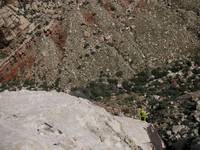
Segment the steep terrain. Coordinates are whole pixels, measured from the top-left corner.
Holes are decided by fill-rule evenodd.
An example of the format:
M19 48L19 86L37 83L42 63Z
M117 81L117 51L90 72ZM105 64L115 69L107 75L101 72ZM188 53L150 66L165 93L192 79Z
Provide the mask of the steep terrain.
M31 80L39 84L46 84L49 86L56 86L63 91L67 91L72 87L82 85L93 79L97 79L100 74L107 73L114 77L117 72L123 72L122 77L125 79L132 77L137 72L147 67L157 66L161 66L178 58L187 56L199 47L199 35L198 31L199 11L197 2L182 2L176 1L172 3L168 3L164 1L146 0L129 1L125 0L110 1L90 1L84 0L76 1L67 0L56 2L58 3L37 1L33 2L32 5L27 5L26 15L26 19L39 26L40 30L36 29L32 36L37 35L34 39L37 43L31 44L31 48L36 50L36 58L31 68L22 70L17 72L13 79L26 79ZM56 25L52 25L52 21L57 22ZM19 10L22 15L24 13ZM50 32L45 28L49 28Z
M6 89L13 90L24 88L31 90L55 90L70 93L77 96L87 98L116 115L123 115L138 118L138 112L142 107L148 114L147 121L154 123L163 139L169 148L177 147L176 143L187 149L194 149L199 140L199 98L198 94L200 89L199 81L200 53L200 0L147 0L84 0L46 1L36 0L31 5L27 4L26 9L18 8L17 3L4 6L0 10L0 90L2 91ZM6 21L12 22L9 25ZM12 18L10 21L6 18Z
M82 97L86 97L90 99L95 103L105 108L109 111L116 115L124 114L124 115L135 118L140 118L139 112L143 109L148 113L147 121L153 123L159 130L159 132L169 149L177 145L179 145L178 150L181 146L189 150L194 148L195 143L199 142L200 131L199 120L199 101L200 93L199 95L200 85L200 64L199 62L200 58L197 53L194 57L183 60L184 59L178 60L169 64L165 67L160 68L147 68L130 79L126 80L119 80L115 78L104 76L100 77L98 80L90 82L86 87L73 88L71 94ZM196 147L199 148L198 143Z

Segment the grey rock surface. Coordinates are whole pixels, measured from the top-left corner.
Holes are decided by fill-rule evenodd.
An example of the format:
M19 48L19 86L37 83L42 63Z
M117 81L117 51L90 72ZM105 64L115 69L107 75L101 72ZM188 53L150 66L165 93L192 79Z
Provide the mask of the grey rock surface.
M16 92L9 92L7 91L0 93L0 149L3 150L74 150L127 150L140 149L149 150L156 147L161 149L162 143L159 143L159 138L153 129L148 123L124 117L119 117L113 116L100 107L94 105L87 100L74 97L63 93L51 92L37 92L23 91ZM156 145L153 144L152 138L157 141Z

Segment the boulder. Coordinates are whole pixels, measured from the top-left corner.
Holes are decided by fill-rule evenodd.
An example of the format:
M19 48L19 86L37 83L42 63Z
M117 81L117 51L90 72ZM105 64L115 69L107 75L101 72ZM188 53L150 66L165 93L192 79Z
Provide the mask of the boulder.
M0 149L3 150L67 150L126 150L141 149L145 150L156 149L162 149L164 146L158 135L152 126L145 122L125 117L120 117L111 115L102 108L95 105L85 99L74 97L64 93L58 93L54 91L49 92L39 91L27 91L23 90L16 92L11 92L7 91L0 93Z

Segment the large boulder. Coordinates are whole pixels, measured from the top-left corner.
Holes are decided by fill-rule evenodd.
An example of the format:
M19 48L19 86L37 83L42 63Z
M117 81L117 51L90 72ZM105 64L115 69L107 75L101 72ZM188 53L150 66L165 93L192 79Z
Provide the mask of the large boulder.
M94 105L87 100L71 96L63 93L51 92L39 92L41 91L34 92L28 91L10 92L7 91L0 93L0 149L3 150L54 150L92 150L125 150L142 149L147 150L154 149L162 149L163 145L159 137L151 125L145 122L124 117L113 116L100 107Z

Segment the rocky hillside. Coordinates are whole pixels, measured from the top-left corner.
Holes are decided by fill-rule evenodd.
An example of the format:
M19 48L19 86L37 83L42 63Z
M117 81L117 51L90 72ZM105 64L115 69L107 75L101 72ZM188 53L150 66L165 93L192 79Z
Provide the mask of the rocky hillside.
M52 1L36 0L22 8L14 1L0 8L0 90L18 90L24 88L31 90L54 90L66 92L79 97L88 98L96 104L102 106L115 115L124 115L135 118L142 117L137 113L142 110L148 115L145 120L152 123L159 129L159 133L167 145L168 149L198 149L198 144L200 132L199 124L200 58L200 4L199 0L100 0L78 0Z
M90 82L87 86L84 87L74 88L71 93L77 96L90 98L95 103L105 108L109 111L116 115L124 114L134 118L139 118L138 112L143 108L148 114L147 121L153 123L159 130L159 132L169 149L177 145L180 147L186 145L185 148L190 150L199 140L200 133L199 120L199 106L200 74L200 65L197 53L194 57L184 60L178 60L169 64L165 67L159 68L148 68L128 80L120 80L106 76L101 76L98 80Z
M97 79L103 73L107 73L114 77L117 72L123 72L123 78L126 79L131 77L136 73L147 67L157 66L161 66L178 58L187 56L199 47L199 3L195 0L190 2L177 0L172 2L166 1L146 0L119 0L115 1L111 0L107 1L102 0L98 1L92 0L93 1L84 0L72 1L70 0L53 2L49 1L42 1L38 0L26 5L26 9L16 9L16 13L25 17L35 27L34 32L28 33L33 37L32 44L29 44L29 50L36 52L32 54L33 60L28 67L18 67L12 68L7 75L11 76L8 80L18 80L23 79L32 80L40 84L46 83L49 86L58 86L63 91L67 91L72 87L85 84L92 79ZM1 29L5 35L11 27L7 26L8 30ZM13 41L6 40L10 42L12 46Z
M139 119L142 117L139 113L143 110L147 113L147 117L146 121L154 124L165 143L168 149L179 149L180 147L184 147L189 150L195 150L194 147L199 147L198 143L200 134L199 129L199 107L200 87L199 83L200 69L199 59L200 60L198 50L195 55L186 59L180 59L169 64L164 67L148 68L128 79L124 80L122 76L123 72L118 72L115 79L109 74L101 74L98 79L90 82L85 86L79 86L71 90L70 94L89 99L95 104L105 108L108 111L117 116L126 116ZM55 88L45 85L40 86L33 82L25 82L25 84L20 84L20 82L14 81L3 85L0 90L16 90L24 88L31 90L52 90Z

